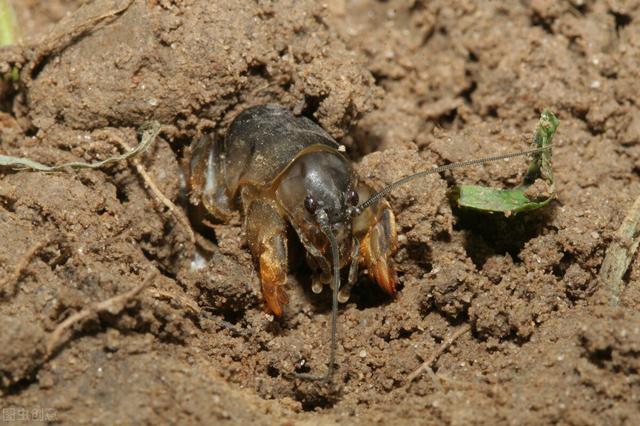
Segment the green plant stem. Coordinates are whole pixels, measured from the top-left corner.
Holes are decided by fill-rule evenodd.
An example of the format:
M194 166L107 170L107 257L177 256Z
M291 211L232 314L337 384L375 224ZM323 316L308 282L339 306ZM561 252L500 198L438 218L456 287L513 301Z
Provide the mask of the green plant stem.
M0 0L0 47L15 44L17 39L17 28L14 10L8 0Z

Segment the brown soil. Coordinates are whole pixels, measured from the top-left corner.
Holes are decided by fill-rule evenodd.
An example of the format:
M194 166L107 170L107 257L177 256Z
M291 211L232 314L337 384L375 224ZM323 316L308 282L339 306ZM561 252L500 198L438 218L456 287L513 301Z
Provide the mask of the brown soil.
M23 269L0 290L0 402L4 415L27 415L19 409L45 409L51 420L63 423L286 424L344 423L495 424L637 424L640 412L640 265L637 256L625 278L626 288L619 307L609 307L597 276L605 250L640 189L640 112L637 98L640 64L640 2L605 0L495 2L395 0L265 1L127 0L14 1L25 39L21 47L0 49L0 68L23 67L19 85L2 84L0 152L49 163L101 160L118 151L117 138L136 144L136 127L153 118L166 125L160 139L142 161L164 194L180 203L180 166L190 141L209 130L222 135L233 116L250 105L276 101L314 119L349 148L362 176L377 186L432 165L525 149L543 107L552 108L562 121L555 141L554 160L558 200L544 210L510 217L472 214L452 209L446 191L458 182L513 186L520 180L527 161L515 160L433 176L394 193L389 199L397 215L400 239L397 261L402 290L395 299L388 298L364 278L340 313L339 366L332 386L292 378L295 370L323 371L328 353L329 296L311 294L308 269L295 266L289 282L290 303L283 318L274 320L263 312L258 280L237 219L229 225L195 226L214 248L204 269L192 270L194 247L187 232L152 195L131 164L122 163L99 171L43 173L0 171L0 283L10 276L33 246L40 244ZM92 315L47 359L45 345L55 326L76 311L136 287L154 269L162 274L127 307ZM435 363L432 375L425 373L408 385L405 379L453 333L467 324L471 326Z

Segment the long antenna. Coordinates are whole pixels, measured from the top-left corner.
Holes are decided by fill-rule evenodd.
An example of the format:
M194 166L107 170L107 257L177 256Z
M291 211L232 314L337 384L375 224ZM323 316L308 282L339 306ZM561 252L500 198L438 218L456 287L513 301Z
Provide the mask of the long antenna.
M331 330L331 343L329 359L326 374L318 376L304 373L295 373L296 377L303 379L315 381L331 381L334 372L337 348L337 325L338 297L340 286L340 273L338 245L331 229L326 211L320 209L316 214L317 221L330 243L332 255L333 282L332 297ZM405 177L389 185L355 208L353 212L357 215L372 205L398 187L409 182L425 176L453 169L479 165L491 162L539 153L551 149L551 145L526 151L454 163L437 167Z
M491 162L539 153L551 149L551 145L526 151L482 158L464 161L440 166L404 177L397 181L392 183L355 208L355 215L359 214L398 187L414 180L430 175L454 169L467 167L471 166L480 165Z
M340 270L338 245L329 225L328 224L328 216L324 210L320 210L318 214L318 222L323 232L329 240L332 254L333 281L332 298L331 329L331 341L330 354L327 368L327 372L323 375L317 376L309 374L302 374L296 373L296 376L303 379L317 381L330 381L334 373L337 345L337 323L338 301L338 294L340 286Z

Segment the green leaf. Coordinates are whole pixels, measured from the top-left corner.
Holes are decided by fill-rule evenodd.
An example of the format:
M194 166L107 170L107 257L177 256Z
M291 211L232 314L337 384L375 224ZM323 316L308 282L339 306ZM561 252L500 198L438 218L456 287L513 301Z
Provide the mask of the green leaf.
M548 204L555 196L555 190L551 159L553 150L549 149L533 154L533 158L523 179L523 183L514 189L503 189L491 187L485 187L474 185L462 185L454 191L453 198L460 207L487 212L502 212L506 214L516 213L540 208ZM538 124L533 142L537 148L550 147L559 122L556 116L550 110L544 110Z
M537 209L546 205L552 200L552 196L539 201L532 201L525 195L523 190L519 188L509 189L504 189L471 185L463 185L458 190L458 204L462 207L491 212L520 212Z

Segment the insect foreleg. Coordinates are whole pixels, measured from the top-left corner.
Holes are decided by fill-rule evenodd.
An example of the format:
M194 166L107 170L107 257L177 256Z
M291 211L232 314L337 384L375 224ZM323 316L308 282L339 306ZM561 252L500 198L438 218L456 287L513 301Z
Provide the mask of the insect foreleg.
M367 268L369 276L384 290L389 294L393 295L396 291L397 278L393 264L391 259L397 248L397 234L395 222L395 217L387 202L383 200L380 204L376 213L373 217L374 222L363 239L361 245L361 260Z
M247 207L245 217L245 226L247 241L255 261L259 265L259 270L262 292L268 311L277 316L281 316L283 306L289 302L285 290L285 286L287 279L287 253L286 222L272 201L261 199L253 199Z

